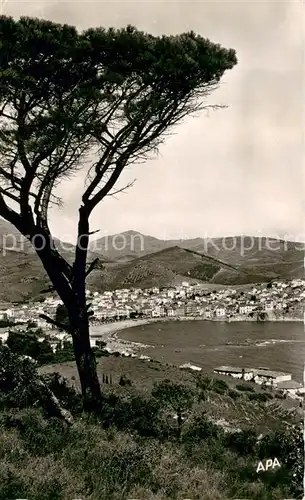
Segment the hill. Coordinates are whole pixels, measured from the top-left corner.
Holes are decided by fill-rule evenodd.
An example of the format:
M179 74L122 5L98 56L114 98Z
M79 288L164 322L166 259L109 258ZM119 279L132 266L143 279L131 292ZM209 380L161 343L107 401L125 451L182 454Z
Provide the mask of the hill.
M280 270L277 274L274 270L257 268L250 266L233 266L217 259L191 250L175 246L123 263L105 265L102 273L96 273L91 283L97 289L108 289L137 287L142 288L172 286L180 284L184 281L192 283L227 285L239 285L265 282L281 275Z
M162 254L161 251L179 247L187 251L197 252L207 262L208 257L216 259L215 264L220 269L206 279L192 273L185 275L213 283L233 285L267 281L278 278L288 279L303 277L303 259L304 243L286 241L273 238L242 236L215 238L210 239L198 238L182 240L163 240L155 238L132 231L128 231L119 235L115 235L100 239L91 244L97 253L101 251L110 258L122 263L134 261L134 265L139 265L136 259L147 257L145 261L147 266L156 262L160 265L170 266L171 270L183 275L185 266L181 265L181 261L178 257L179 266L173 269L174 262L169 264L172 257L177 258L172 252ZM124 244L117 251L119 241ZM159 254L155 259L152 254Z
M302 260L305 247L304 243L295 242L272 238L245 236L238 236L206 239L202 238L163 240L134 231L127 231L119 234L111 235L92 241L90 245L91 250L97 253L100 253L112 260L137 258L176 246L205 254L232 265L250 265L285 262L293 262Z
M171 286L179 284L183 281L194 283L204 283L210 286L240 285L263 282L278 278L287 279L303 277L303 245L297 243L265 238L261 239L253 237L230 237L207 240L200 238L185 240L161 240L132 231L128 231L119 235L110 236L92 242L88 254L88 262L99 256L103 267L93 272L88 279L88 286L94 290L99 291L120 288L140 287L141 288ZM0 281L1 285L0 301L21 301L39 297L42 290L48 287L49 280L30 242L21 236L16 228L0 218ZM62 254L69 262L73 261L75 247L71 244L55 239L55 244Z
M32 244L17 231L14 226L0 218L0 301L11 302L21 301L39 297L42 290L48 288L50 284L49 279L41 263L36 254ZM68 262L72 263L74 258L75 246L71 244L55 238L54 241L55 245L63 256ZM112 264L109 258L88 251L88 261L91 261L98 257L102 263Z
M148 235L144 235L136 231L130 230L121 233L107 236L101 238L93 241L90 244L90 249L95 252L106 256L112 260L130 260L169 248L176 245L176 241L168 240L162 240Z

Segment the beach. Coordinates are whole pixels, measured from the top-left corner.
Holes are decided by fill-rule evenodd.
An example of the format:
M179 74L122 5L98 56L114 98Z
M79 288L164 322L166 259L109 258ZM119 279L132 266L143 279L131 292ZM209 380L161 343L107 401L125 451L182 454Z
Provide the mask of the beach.
M147 348L151 348L154 346L137 342L132 342L121 339L118 337L118 333L124 330L131 328L161 321L163 320L159 318L148 318L146 319L131 319L110 323L91 326L90 333L91 345L95 346L97 341L102 341L106 343L106 347L109 352L119 352L122 354L135 356L138 351ZM167 321L169 320L167 319L162 321Z

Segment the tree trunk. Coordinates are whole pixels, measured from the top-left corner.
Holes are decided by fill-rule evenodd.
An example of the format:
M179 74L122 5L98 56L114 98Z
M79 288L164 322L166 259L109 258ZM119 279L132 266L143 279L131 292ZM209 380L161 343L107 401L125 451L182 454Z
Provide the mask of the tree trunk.
M44 251L37 252L52 283L67 309L70 322L72 337L75 359L79 375L83 399L84 411L91 411L100 409L102 399L100 387L96 369L96 364L95 357L90 345L89 324L89 320L85 306L80 309L77 291L73 290L63 275L59 265L57 255L45 249Z
M84 410L89 412L94 411L98 412L101 410L102 398L101 390L96 368L96 360L90 344L89 325L89 321L87 317L83 318L81 316L74 313L72 322L70 319L72 325L73 331L72 335L75 359L78 371L83 399Z
M96 360L90 344L89 319L86 301L86 269L87 253L89 241L89 214L85 206L81 206L79 210L78 237L75 253L75 258L71 283L74 302L67 306L70 321L73 331L73 342L75 357L80 379L84 404L85 411L99 411L101 408L102 398L101 391L96 369Z

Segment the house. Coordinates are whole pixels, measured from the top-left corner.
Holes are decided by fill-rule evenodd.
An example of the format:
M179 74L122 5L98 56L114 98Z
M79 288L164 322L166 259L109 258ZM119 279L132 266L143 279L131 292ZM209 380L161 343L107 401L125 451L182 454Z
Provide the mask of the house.
M257 370L253 370L254 373L253 378L256 383L260 384L264 383L267 385L276 385L280 382L287 381L291 381L291 374L286 373L282 372L271 371L269 370L259 369Z
M286 394L295 395L300 394L304 394L305 392L305 386L300 383L293 380L287 380L285 381L279 382L277 385L277 389L281 390Z
M216 309L215 312L217 317L225 317L226 315L226 310L227 309L223 308L220 307Z
M211 309L207 308L206 307L204 314L206 318L211 318L213 317L213 313Z
M274 305L273 301L267 301L265 305L265 309L266 311L269 310L270 310L270 311L274 309Z
M253 376L253 370L251 369L237 367L221 366L214 369L214 373L221 375L232 376L230 377L247 380L252 380Z
M2 330L1 328L0 335L0 343L6 343L6 342L8 338L9 334L8 330Z
M239 307L239 313L242 314L248 314L252 312L256 307L255 305L249 304L244 304Z
M167 316L170 317L174 317L176 314L176 312L173 308L169 308L167 311Z
M165 315L165 311L163 307L157 306L152 310L152 317L160 317Z
M175 311L176 312L176 316L178 317L181 316L185 316L185 308L183 307L177 307Z

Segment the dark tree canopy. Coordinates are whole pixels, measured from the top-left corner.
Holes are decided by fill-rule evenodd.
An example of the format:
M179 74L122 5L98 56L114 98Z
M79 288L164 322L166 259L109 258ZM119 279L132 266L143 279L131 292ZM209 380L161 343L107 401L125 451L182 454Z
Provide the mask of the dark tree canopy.
M123 29L90 29L80 33L73 27L31 18L14 19L2 16L0 24L0 215L10 222L33 243L55 291L59 294L68 312L76 360L84 392L89 389L99 395L99 387L89 337L89 307L86 303L85 281L96 262L86 268L87 252L90 234L89 219L91 212L105 197L114 193L113 189L125 167L136 162L145 161L163 141L167 132L189 114L211 106L207 105L206 98L217 86L225 71L234 67L237 62L235 51L226 49L192 32L174 36L157 37L141 32L130 26ZM51 204L61 204L56 194L56 188L62 180L69 178L81 169L86 169L87 177L79 211L78 238L73 266L67 262L55 247L48 220L48 210Z
M31 218L28 202L32 202L34 215L42 225L47 223L47 209L51 200L55 201L52 191L59 181L84 166L90 152L95 152L97 157L91 171L83 198L90 212L114 185L123 168L128 164L143 158L158 146L168 128L190 113L203 107L206 103L202 101L216 86L225 70L230 69L237 63L235 51L223 48L191 32L182 35L155 37L129 27L120 30L97 28L78 33L74 27L28 18L16 21L11 18L0 17L1 47L0 51L1 149L1 165L2 183L10 187L9 191L1 188L5 197L20 203L21 212Z

